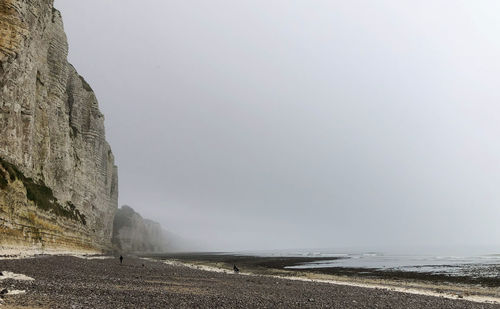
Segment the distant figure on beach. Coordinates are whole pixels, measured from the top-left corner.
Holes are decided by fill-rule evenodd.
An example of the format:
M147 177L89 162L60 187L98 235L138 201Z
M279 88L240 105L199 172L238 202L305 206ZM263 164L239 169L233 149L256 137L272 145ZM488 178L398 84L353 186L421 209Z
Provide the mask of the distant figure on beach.
M120 255L119 260L120 260L120 264L122 264L123 260L123 256Z
M233 265L233 269L235 273L239 273L239 271L238 267L234 264Z

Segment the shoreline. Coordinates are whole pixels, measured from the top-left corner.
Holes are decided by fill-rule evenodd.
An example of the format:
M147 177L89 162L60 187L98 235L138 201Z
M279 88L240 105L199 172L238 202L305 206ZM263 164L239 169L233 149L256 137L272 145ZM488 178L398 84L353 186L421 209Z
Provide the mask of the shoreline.
M362 283L354 280L336 280L331 277L323 277L307 276L307 272L302 276L296 276L292 275L288 276L267 274L257 274L259 273L249 272L239 272L238 275L251 276L263 276L267 277L308 282L325 283L339 285L365 288L372 289L380 289L403 293L407 293L417 295L422 295L436 297L441 297L449 299L461 299L478 303L493 304L500 304L500 297L496 297L477 295L471 295L455 294L443 291L434 291L440 288L437 286L431 286L418 288L414 288L401 286L397 286L395 282L375 283L367 281ZM184 262L176 260L164 260L162 262L168 265L185 267L197 270L229 274L234 274L234 271L224 268L220 268L210 264L199 263L201 264ZM149 260L147 257L142 259Z
M305 261L332 260L337 258L257 257L227 254L176 254L172 255L165 255L166 260L159 257L146 259L156 259L171 265L183 266L195 269L233 274L232 265L239 261L238 267L246 269L239 274L253 276L266 276L291 280L301 280L307 282L316 282L375 289L381 289L418 295L422 295L452 299L462 299L479 303L500 304L500 286L479 286L467 280L460 281L455 278L448 278L444 276L437 276L422 274L417 274L402 272L367 271L363 269L348 268L348 272L340 268L325 269L321 268L311 269L287 269L283 267L300 264ZM378 276L365 276L367 272Z

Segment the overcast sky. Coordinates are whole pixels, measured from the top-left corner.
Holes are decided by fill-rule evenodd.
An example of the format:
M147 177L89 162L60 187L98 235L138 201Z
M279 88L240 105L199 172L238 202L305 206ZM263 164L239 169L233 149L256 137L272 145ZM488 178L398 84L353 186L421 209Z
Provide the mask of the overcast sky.
M84 0L56 0L55 7L62 11L70 46L70 60L94 89L106 118L107 136L119 167L120 204L129 204L144 216L162 223L167 230L202 241L210 248L223 250L350 246L369 247L490 245L500 247L500 35L500 1L401 1L300 1Z

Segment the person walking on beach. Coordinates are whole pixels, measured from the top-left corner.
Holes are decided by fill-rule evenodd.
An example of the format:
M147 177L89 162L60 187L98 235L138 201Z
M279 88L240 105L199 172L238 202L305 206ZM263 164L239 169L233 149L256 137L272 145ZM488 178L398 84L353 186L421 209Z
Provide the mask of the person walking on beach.
M122 264L123 260L123 256L120 255L119 260L120 260L120 264Z
M235 273L239 273L239 269L234 263L233 265L233 269Z

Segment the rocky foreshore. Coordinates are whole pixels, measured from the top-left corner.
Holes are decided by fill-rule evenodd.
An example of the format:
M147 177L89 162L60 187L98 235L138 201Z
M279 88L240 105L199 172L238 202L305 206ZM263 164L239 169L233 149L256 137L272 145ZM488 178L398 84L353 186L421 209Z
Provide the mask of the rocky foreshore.
M500 305L472 302L464 300L410 294L380 289L375 289L284 279L267 276L252 276L208 271L180 266L170 265L157 261L126 257L122 266L117 258L88 258L65 256L43 256L34 258L10 260L0 260L0 272L23 275L35 280L17 280L11 277L5 278L0 277L0 290L7 289L2 302L2 308L500 308ZM7 291L18 291L11 295Z

